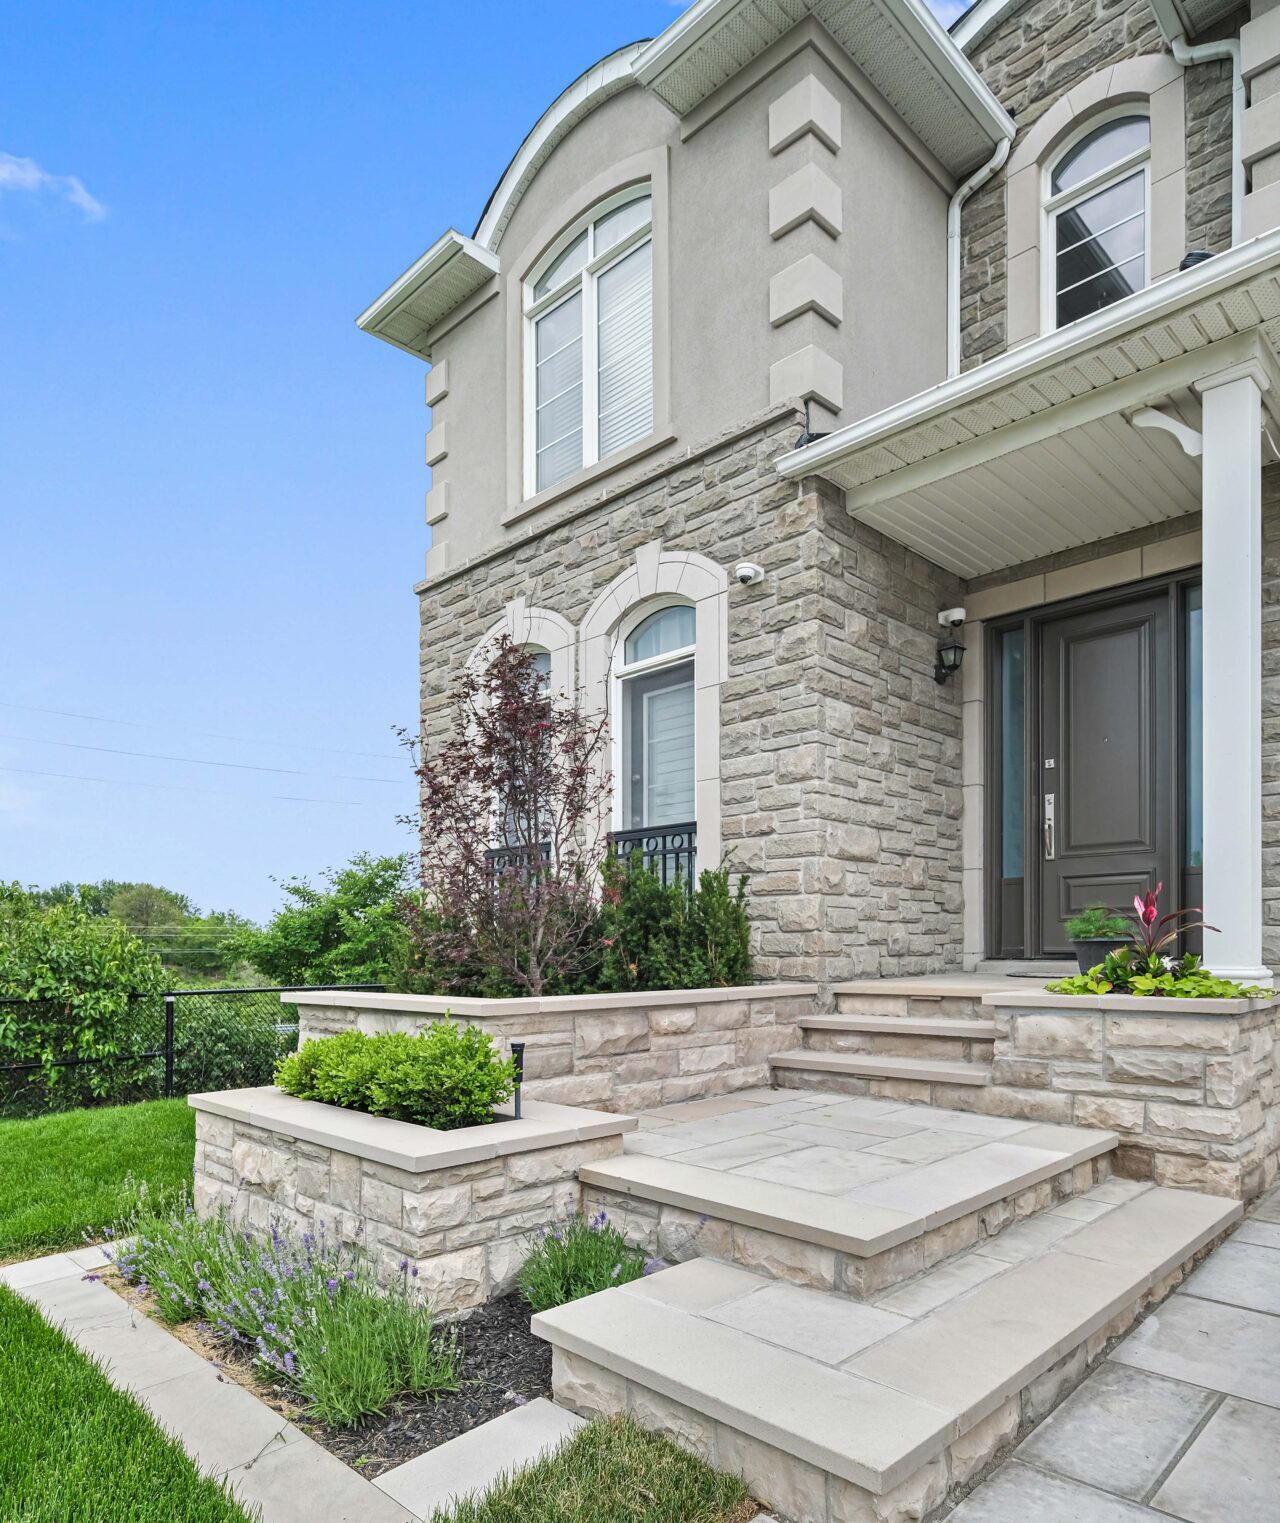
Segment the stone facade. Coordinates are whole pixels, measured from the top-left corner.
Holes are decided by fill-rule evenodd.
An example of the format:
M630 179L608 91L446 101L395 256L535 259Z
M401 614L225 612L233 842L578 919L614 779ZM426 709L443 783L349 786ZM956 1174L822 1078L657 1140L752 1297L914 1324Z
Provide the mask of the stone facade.
M443 1317L459 1316L512 1288L533 1231L580 1210L579 1166L622 1153L622 1133L635 1124L631 1119L537 1104L526 1107L527 1120L443 1132L294 1099L270 1088L190 1097L197 1114L194 1203L201 1217L222 1209L255 1232L283 1229L324 1233L330 1242L360 1243L371 1254L383 1284L407 1283Z
M728 673L719 691L722 840L731 863L750 872L760 976L828 982L858 975L936 971L959 963L962 931L960 860L960 702L956 684L935 684L936 612L959 599L958 579L847 516L839 492L818 482L790 483L778 478L772 462L795 442L799 413L784 407L748 429L646 473L518 543L432 580L422 588L422 714L429 743L446 722L448 689L469 655L517 595L578 625L595 597L643 547L660 538L664 551L694 551L723 566L753 559L767 572L762 585L729 588Z
M1162 1185L1248 1199L1266 1189L1276 1176L1280 1147L1280 1109L1276 1088L1276 1054L1280 1023L1280 1000L1206 1001L1001 994L983 999L997 1026L991 1088L959 1106L1116 1131L1122 1139L1113 1162L1117 1173Z
M813 1011L817 985L786 984L745 988L515 1000L434 998L406 995L314 994L298 1003L301 1038L324 1037L346 1029L419 1031L449 1015L490 1031L505 1048L512 1040L526 1043L524 1094L534 1101L598 1107L606 1111L626 1113L770 1084L769 1056L799 1043L798 1018Z
M971 50L970 60L1024 133L1068 91L1121 59L1168 50L1147 0L1028 0ZM1186 248L1218 252L1230 246L1230 70L1225 62L1192 66L1186 73L1185 129L1186 133L1185 205ZM994 357L1006 349L1007 249L1006 177L1000 172L967 202L962 217L962 362L966 368Z

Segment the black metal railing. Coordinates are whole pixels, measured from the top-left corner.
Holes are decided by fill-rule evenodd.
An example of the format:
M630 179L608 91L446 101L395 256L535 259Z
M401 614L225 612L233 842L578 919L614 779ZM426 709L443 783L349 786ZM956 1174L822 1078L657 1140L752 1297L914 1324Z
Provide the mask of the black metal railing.
M691 893L696 886L697 829L694 822L617 831L610 835L610 846L619 860L628 864L637 860L645 867L656 873L663 885L669 885L679 878Z
M524 845L513 845L490 848L485 851L485 866L488 877L496 877L511 871L519 871L539 868L551 860L551 842L542 842L537 848Z
M90 1026L63 1002L3 1000L0 1010L0 1118L108 1104L123 1104L214 1090L269 1084L280 1057L296 1049L298 1038L297 1007L281 1002L281 994L318 992L321 986L275 986L175 990L162 994L134 996L123 1011ZM380 983L323 987L378 993Z

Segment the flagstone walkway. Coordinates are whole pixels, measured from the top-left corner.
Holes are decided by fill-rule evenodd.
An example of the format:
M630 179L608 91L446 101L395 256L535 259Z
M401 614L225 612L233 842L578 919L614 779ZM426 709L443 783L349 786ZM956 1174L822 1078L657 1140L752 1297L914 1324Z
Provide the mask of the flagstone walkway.
M951 1513L948 1523L1151 1523L1174 1518L1190 1523L1280 1523L1280 1191L1278 1187L1168 1300L1115 1349L1110 1358L1019 1446L1013 1457Z

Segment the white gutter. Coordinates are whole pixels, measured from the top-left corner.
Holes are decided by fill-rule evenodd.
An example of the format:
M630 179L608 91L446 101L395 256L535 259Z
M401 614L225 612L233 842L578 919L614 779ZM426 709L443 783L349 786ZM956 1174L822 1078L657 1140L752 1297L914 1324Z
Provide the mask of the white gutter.
M947 377L959 374L961 362L960 292L962 255L961 218L962 209L967 199L1003 167L1009 156L1012 144L1012 136L1001 138L992 157L959 186L951 198L948 209L947 234Z
M890 437L904 428L946 414L949 410L1039 371L1045 364L1066 362L1102 343L1121 339L1127 332L1179 311L1190 303L1216 295L1280 265L1280 229L1274 229L1184 271L1177 272L1112 305L1014 349L882 411L838 429L814 443L780 456L774 463L779 475L791 479L817 473L846 455Z
M1243 159L1243 120L1246 101L1241 62L1241 46L1238 39L1227 39L1195 45L1189 45L1183 32L1169 38L1174 60L1183 67L1205 62L1230 60L1232 73L1231 197L1231 242L1233 246L1240 242L1242 235L1243 209L1246 183Z

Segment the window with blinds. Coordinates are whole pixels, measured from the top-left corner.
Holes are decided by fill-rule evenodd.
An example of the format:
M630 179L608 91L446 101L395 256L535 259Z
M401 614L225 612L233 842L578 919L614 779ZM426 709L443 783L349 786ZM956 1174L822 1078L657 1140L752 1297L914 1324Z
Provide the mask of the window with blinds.
M618 198L564 235L525 288L529 355L528 492L541 492L651 432L653 423L653 343L652 206L647 189Z
M695 612L688 604L671 604L648 615L632 629L623 643L620 671L622 719L623 827L633 829L687 824L695 821L695 775L694 670Z

